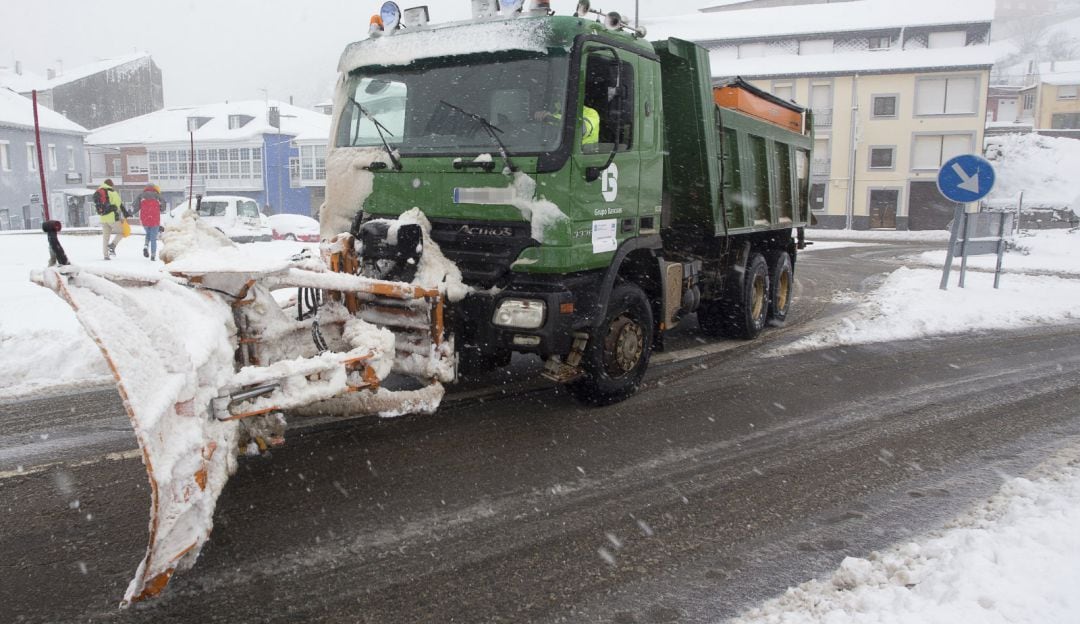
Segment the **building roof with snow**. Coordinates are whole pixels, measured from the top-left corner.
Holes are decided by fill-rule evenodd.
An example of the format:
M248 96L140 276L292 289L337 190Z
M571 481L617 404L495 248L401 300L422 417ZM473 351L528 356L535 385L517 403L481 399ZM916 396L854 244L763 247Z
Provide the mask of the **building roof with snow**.
M35 89L39 89L46 81L44 77L24 69L17 64L16 68L0 67L0 88L6 88L19 93L28 93Z
M1042 82L1053 85L1075 85L1080 84L1080 60L1073 60L1069 61L1060 61L1040 63L1038 67L1039 76Z
M247 100L186 107L172 107L100 128L87 137L87 145L145 145L169 143L187 143L190 139L188 128L189 119L194 119L198 126L194 133L194 139L199 142L239 142L261 140L263 135L272 134L315 136L329 137L331 118L325 114L273 100ZM269 111L270 107L277 107L280 113L280 130L269 124Z
M912 28L930 28L963 24L988 23L992 21L995 9L993 0L972 0L963 3L938 0L859 0L861 1L754 9L710 13L698 12L685 15L642 20L648 28L650 38L678 37L706 45L710 42L749 40L797 35L826 35L839 33Z
M14 127L25 129L34 129L33 103L31 99L23 96L7 88L0 88L0 126ZM38 113L40 126L43 130L63 133L85 135L89 133L87 129L69 120L62 115L39 104Z
M694 14L646 21L651 37L675 37L693 41L709 49L713 78L741 77L752 78L899 73L942 70L988 69L996 59L993 47L986 45L995 8L992 0L977 0L963 6L937 0L854 0L849 2L777 7ZM940 45L937 37L949 39Z

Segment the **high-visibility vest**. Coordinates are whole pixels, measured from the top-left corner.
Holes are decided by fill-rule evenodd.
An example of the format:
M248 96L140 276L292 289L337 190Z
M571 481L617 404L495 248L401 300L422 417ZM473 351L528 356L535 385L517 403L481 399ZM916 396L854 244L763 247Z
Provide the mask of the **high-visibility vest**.
M583 106L582 117L583 132L582 145L595 144L599 142L599 134L600 118L598 113L594 108L587 106Z

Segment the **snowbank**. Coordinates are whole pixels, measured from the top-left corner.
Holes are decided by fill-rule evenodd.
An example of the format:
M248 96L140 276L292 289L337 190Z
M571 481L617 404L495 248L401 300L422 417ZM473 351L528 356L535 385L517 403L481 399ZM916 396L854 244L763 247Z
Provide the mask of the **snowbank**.
M1053 273L1067 275L1080 275L1080 232L1070 232L1066 230L1040 230L1038 231L1025 231L1014 239L1015 247L1007 251L1003 259L1003 270L1011 273L1024 272ZM946 255L946 249L921 253L915 258L918 262L942 268ZM968 267L987 270L994 270L997 260L994 254L968 257ZM957 258L954 262L954 267L960 267L960 262Z
M912 623L1001 622L1038 624L1076 622L1080 613L1080 542L1080 468L1073 450L1071 458L1058 458L1043 467L1044 476L1035 480L1016 478L1009 480L996 495L953 523L947 530L861 558L847 557L829 579L808 581L732 621L738 624L759 623Z
M839 326L820 331L774 351L778 354L842 345L915 339L944 334L958 334L978 330L1004 330L1034 325L1068 323L1080 320L1080 280L1028 275L1004 275L999 289L993 289L993 275L969 272L963 289L956 287L957 274L952 275L949 290L939 290L941 270L901 268L888 276L877 290L866 296ZM839 300L854 301L852 294L841 294Z
M1071 207L1080 211L1077 201L1080 196L1080 181L1076 174L1080 167L1080 141L1066 138L1056 138L1032 134L1008 134L986 138L988 156L992 159L995 168L996 178L995 186L988 198L992 202L1007 202L1014 206L1020 192L1024 191L1024 204L1028 206Z

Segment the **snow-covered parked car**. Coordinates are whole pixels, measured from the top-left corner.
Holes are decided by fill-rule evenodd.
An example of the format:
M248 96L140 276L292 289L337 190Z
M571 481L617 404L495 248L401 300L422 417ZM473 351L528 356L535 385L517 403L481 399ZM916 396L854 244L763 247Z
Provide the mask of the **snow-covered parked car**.
M231 239L238 242L272 241L272 230L265 216L260 213L257 201L246 197L223 195L208 195L201 198L194 208L200 220L226 234ZM169 209L162 219L162 224L166 230L170 223L178 219L182 214L190 209L191 201L184 201Z
M269 216L268 219L274 240L292 240L306 242L318 242L320 238L320 223L311 217L297 214L278 214Z

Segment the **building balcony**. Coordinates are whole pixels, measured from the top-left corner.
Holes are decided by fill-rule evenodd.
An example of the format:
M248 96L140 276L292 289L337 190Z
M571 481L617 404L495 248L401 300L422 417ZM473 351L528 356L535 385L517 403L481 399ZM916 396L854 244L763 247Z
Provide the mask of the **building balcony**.
M815 159L811 161L811 175L816 176L825 176L829 175L831 167L831 160L821 160Z
M831 127L833 122L833 109L829 108L830 109L813 109L813 118L814 128L820 128Z

